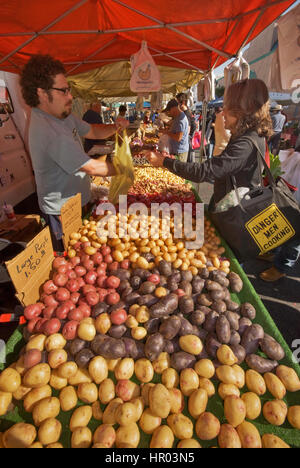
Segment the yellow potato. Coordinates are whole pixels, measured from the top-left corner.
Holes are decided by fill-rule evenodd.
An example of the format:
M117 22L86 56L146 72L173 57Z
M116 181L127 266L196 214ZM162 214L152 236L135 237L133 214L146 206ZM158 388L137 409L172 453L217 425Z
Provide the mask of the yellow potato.
M5 448L3 442L3 433L0 432L0 448Z
M41 334L37 335L33 335L30 339L28 343L26 345L26 351L28 351L32 349L37 349L41 351L42 352L45 348L45 343L47 338L45 335Z
M194 369L200 377L205 377L203 378L211 379L215 374L215 369L214 365L212 361L208 359L201 359L195 363L194 368Z
M81 406L75 409L71 417L69 425L71 432L73 432L76 428L81 427L85 427L89 424L90 420L92 417L92 410L91 406L87 405L83 406Z
M82 383L91 383L92 381L92 379L88 370L83 368L78 368L77 372L68 379L68 384L73 386L77 386Z
M150 408L147 408L142 414L140 419L139 420L139 425L142 430L145 434L153 434L153 433L161 424L162 419L161 418L157 416L152 414Z
M25 387L22 385L20 385L16 392L15 391L12 395L14 399L20 401L18 400L23 400L27 394L31 391L31 388Z
M40 364L38 364L35 366L31 368L24 374L23 379L23 386L31 388L37 388L42 387L48 384L50 380L51 374L51 369L49 365L44 363Z
M155 429L153 433L150 444L150 448L171 448L173 447L174 439L174 435L171 429L167 425L163 425Z
M131 444L129 445L135 448L138 447L140 440L140 432L138 427L136 423L132 423L125 426L121 426L117 429L116 434L116 447L118 448L124 444Z
M109 378L107 378L101 382L99 388L99 399L102 404L107 404L115 398L115 386L113 380Z
M226 365L222 365L216 369L216 374L218 378L222 383L236 385L237 381L237 377L235 372L233 368L230 366Z
M265 394L267 390L265 381L263 377L259 373L254 370L247 370L245 375L246 385L250 392L256 393L259 397Z
M272 401L266 402L263 407L263 414L266 420L271 424L276 426L280 426L284 424L285 421L287 416L288 410L287 406L285 402L281 400L274 400Z
M262 448L262 443L260 435L257 429L252 423L245 421L237 427L237 432L241 441L242 447L243 448L249 448L251 449Z
M71 410L75 408L78 402L78 399L76 391L74 387L72 386L65 386L60 392L59 397L61 409L66 412Z
M10 366L10 368L12 368L16 370L20 375L21 376L23 376L27 370L27 368L25 368L24 361L24 355L20 356L20 357L17 362Z
M171 400L169 390L161 384L157 384L150 388L149 395L149 406L153 414L162 418L166 418L169 414L171 409Z
M143 397L140 396L135 398L130 401L133 405L134 404L136 412L137 421L139 420L144 410L145 404Z
M200 440L211 440L215 438L219 435L220 429L220 423L216 416L209 412L206 412L201 414L197 420L195 427L195 430L197 435Z
M72 361L68 361L68 362L63 363L58 367L57 372L58 376L65 379L68 379L74 376L76 373L78 369L78 367L76 363Z
M110 448L114 445L116 438L116 433L114 429L111 425L105 424L103 424L99 426L98 427L94 433L93 438L93 443L96 444L102 444L103 448Z
M53 443L55 444L50 444L45 447L45 448L50 449L62 449L64 448L62 444L60 443Z
M236 430L232 425L228 424L222 424L220 430L220 432L218 436L218 444L220 448L226 449L237 449L242 448L240 439L238 434Z
M103 412L100 405L100 403L98 400L91 405L92 411L92 417L98 421L102 421L103 416Z
M240 397L240 391L236 385L231 384L227 384L221 383L218 388L218 394L224 401L227 396L234 395L238 397Z
M248 392L243 394L241 398L244 402L246 406L246 418L251 420L255 420L256 419L260 416L262 408L261 403L261 401L257 394L253 392Z
M199 385L199 378L195 370L191 368L186 368L181 371L180 376L180 388L184 396L190 396L193 392L194 390L198 389Z
M184 335L179 338L179 345L182 350L193 355L198 355L202 352L203 348L203 346L202 342L198 336L194 335Z
M184 397L180 389L174 388L170 388L172 389L168 389L170 397L170 405L171 403L170 409L170 413L173 414L177 414L182 412L183 411L185 402L184 401Z
M232 368L235 374L236 380L235 385L240 389L242 389L245 385L245 374L244 370L238 365L236 364L232 366Z
M47 352L49 352L56 349L64 349L65 345L66 345L66 341L62 334L58 333L55 333L46 338L45 343L45 348Z
M214 385L212 381L206 378L202 377L200 377L199 380L199 388L205 389L207 393L209 398L213 396L215 393L215 389Z
M54 418L49 418L45 420L41 423L41 424L38 431L38 438L41 444L43 445L47 445L52 444L58 442L59 439L61 435L62 427L61 422Z
M276 369L276 374L282 382L287 390L291 392L295 392L300 390L300 380L297 374L294 369L288 367L283 365L279 365Z
M168 368L163 371L161 379L164 386L169 389L177 387L179 384L179 377L178 373L175 369L171 368Z
M108 375L108 366L106 360L101 356L95 356L90 362L88 367L89 373L89 374L94 382L94 383L99 384L106 379L107 379Z
M54 397L47 397L42 400L38 401L33 407L32 414L35 425L39 427L44 420L50 418L56 418L60 411L60 402L58 398Z
M284 385L281 381L275 374L271 373L265 373L264 376L264 380L265 380L268 391L272 394L275 399L281 400L285 397L286 393L286 389Z
M290 448L290 446L277 436L273 434L264 434L262 437L262 447L265 449L280 449L284 448L286 449Z
M10 405L12 401L12 393L0 391L0 416L2 416L6 414Z
M59 376L58 373L57 369L53 369L51 373L49 384L53 389L60 390L68 385L68 380Z
M188 439L180 440L178 444L177 445L177 449L195 448L202 448L201 446L197 440L190 438L192 439Z
M20 375L15 369L11 368L5 368L0 375L0 391L2 392L9 393L13 393L17 391L21 384L21 377Z
M109 371L114 372L116 366L120 360L122 358L117 358L119 359L108 359L106 360L108 368Z
M32 412L34 405L39 401L43 400L44 398L51 397L52 393L52 389L49 385L45 385L45 386L30 390L30 392L25 396L23 404L24 408L26 412Z
M202 389L197 389L193 391L193 392L189 397L188 402L188 406L189 414L195 419L197 419L201 414L205 412L207 407L208 401L208 396L206 390Z
M168 353L164 352L162 352L157 359L152 362L153 368L155 373L159 374L159 375L163 373L163 371L171 367L170 355Z
M288 409L288 413L287 417L289 422L291 425L292 426L297 429L300 429L300 407L298 404L297 406L293 406Z
M144 401L145 405L145 406L149 406L149 393L151 388L156 384L152 383L141 384L141 395Z
M231 366L237 363L238 361L237 357L235 355L231 349L228 345L223 344L218 348L217 353L217 357L220 363L224 365L228 365Z
M73 432L71 438L71 448L81 448L85 449L89 448L92 444L93 435L92 434L91 430L87 427L77 427Z
M167 421L168 426L169 426L174 434L175 437L182 440L183 439L189 439L193 437L193 425L192 421L181 413L182 414L172 414L168 416Z
M116 398L109 402L109 403L106 407L103 413L103 424L112 425L116 424L115 413L118 406L123 404L123 400L120 398Z
M131 358L122 358L117 364L114 371L115 376L117 380L128 379L129 379L133 376L135 369L134 360Z
M246 415L246 406L243 400L240 398L234 395L230 395L225 398L224 403L224 413L228 423L234 427L236 427L242 423L245 419Z
M81 321L77 331L78 337L83 340L90 342L95 338L96 334L96 329L93 323L90 323L86 321Z
M35 427L33 425L24 423L17 423L4 432L2 438L2 442L5 448L27 448L32 445L37 435Z
M34 443L30 446L27 448L34 449L40 449L44 448L42 444L40 442L36 442Z
M115 411L115 418L117 423L121 426L126 426L137 421L136 409L134 404L129 402L125 402L117 407Z
M95 402L98 398L98 389L95 383L83 383L78 385L77 392L78 398L83 402L89 404Z

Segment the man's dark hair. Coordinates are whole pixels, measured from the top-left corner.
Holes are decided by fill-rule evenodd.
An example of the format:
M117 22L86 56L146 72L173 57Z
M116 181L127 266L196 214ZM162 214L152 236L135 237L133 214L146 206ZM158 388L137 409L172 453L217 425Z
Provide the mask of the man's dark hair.
M188 99L188 97L186 93L180 93L176 95L176 98L180 104L187 103Z
M31 107L36 107L40 104L37 92L37 88L41 88L49 91L52 87L54 83L54 77L58 74L66 74L66 71L63 65L60 61L56 60L49 55L33 55L31 58L23 68L20 79L20 84L22 92L22 95L27 105Z
M119 109L119 113L126 113L127 109L128 108L124 105L120 105Z

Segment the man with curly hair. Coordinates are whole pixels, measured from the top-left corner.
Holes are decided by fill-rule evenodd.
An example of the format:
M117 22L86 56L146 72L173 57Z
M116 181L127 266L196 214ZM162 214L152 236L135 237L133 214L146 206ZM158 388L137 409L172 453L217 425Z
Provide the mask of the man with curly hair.
M27 63L22 71L20 82L23 97L26 103L32 108L29 129L29 148L35 176L39 205L51 232L54 249L58 251L63 250L61 225L59 217L63 205L69 198L81 192L83 208L90 200L90 176L110 176L116 174L112 164L89 158L83 149L81 138L92 139L104 139L109 137L119 130L120 125L89 124L72 114L72 94L66 78L66 72L62 63L48 55L34 55Z

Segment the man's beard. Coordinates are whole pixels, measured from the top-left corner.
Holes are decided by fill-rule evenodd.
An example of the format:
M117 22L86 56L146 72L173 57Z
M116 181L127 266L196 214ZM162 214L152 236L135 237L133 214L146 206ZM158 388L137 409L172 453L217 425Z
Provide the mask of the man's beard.
M66 110L62 112L61 117L63 119L67 118L71 113L72 111L71 107L70 110Z

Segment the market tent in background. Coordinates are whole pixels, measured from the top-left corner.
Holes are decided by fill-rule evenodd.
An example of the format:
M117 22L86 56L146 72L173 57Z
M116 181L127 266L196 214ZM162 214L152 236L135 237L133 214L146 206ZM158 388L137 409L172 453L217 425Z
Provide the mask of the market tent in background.
M130 62L126 61L106 65L98 69L94 70L70 77L68 80L72 88L72 93L74 97L80 97L86 100L90 99L94 96L119 97L135 96L136 94L130 90L130 81L131 73ZM162 89L163 93L168 93L175 94L185 90L198 83L202 75L196 71L162 66L158 66L161 75Z
M0 0L1 33L0 52L0 70L18 73L32 54L48 53L63 62L69 75L76 74L101 67L110 63L130 60L131 55L138 51L143 40L147 41L149 49L157 65L195 70L199 72L207 71L231 58L295 2L291 0L234 0L220 4L220 0L203 1L177 0L158 2L154 0L141 1L137 0L52 0L43 7L43 2L35 0Z

